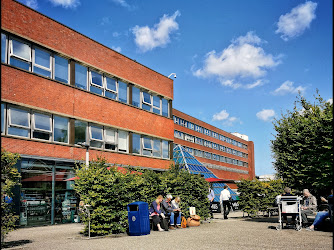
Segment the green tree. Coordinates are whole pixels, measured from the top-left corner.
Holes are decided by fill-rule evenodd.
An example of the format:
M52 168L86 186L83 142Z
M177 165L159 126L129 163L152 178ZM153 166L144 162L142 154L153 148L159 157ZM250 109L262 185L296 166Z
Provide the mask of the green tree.
M285 114L282 114L282 118L274 121L274 127L276 131L275 139L271 142L274 161L274 166L277 171L279 176L284 180L285 184L295 189L300 190L307 188L316 194L322 194L327 193L332 186L333 172L333 154L332 150L333 138L333 129L332 125L333 117L333 104L325 101L321 98L317 91L314 104L308 101L300 95L295 103L293 111L289 111Z
M15 185L19 185L20 175L18 171L15 166L16 162L21 157L17 154L11 153L2 148L1 149L1 207L1 233L2 243L6 234L11 231L15 229L15 223L19 216L13 214L12 207L12 203L5 202L4 197L7 196L13 199L12 189Z

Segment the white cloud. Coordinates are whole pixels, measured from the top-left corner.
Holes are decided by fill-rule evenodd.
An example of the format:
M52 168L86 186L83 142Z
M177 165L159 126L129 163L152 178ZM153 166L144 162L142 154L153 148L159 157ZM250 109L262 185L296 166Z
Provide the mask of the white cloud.
M315 11L317 7L317 3L312 2L310 1L305 2L307 3L301 4L294 8L288 13L284 15L281 15L277 25L278 29L274 32L278 34L281 33L281 37L284 41L288 41L289 39L297 37L301 35L306 29L310 27L312 20L316 18Z
M248 84L244 87L247 89L252 89L256 87L262 86L264 84L264 80L260 79L254 82L255 83Z
M221 112L214 114L212 120L215 121L223 121L223 125L228 126L233 126L233 124L240 120L236 117L230 117L229 113L225 110L222 110Z
M112 22L111 17L103 17L100 23L100 25L103 25L101 26L106 25L107 25L111 24L111 20Z
M153 28L147 26L139 27L138 25L132 28L132 32L135 36L135 42L138 47L144 52L151 50L157 47L163 47L170 42L170 34L175 31L178 30L179 26L177 22L175 21L176 17L180 16L180 12L176 11L171 17L165 15L160 19L159 23L155 24Z
M305 92L306 88L301 86L296 87L292 86L295 84L293 82L289 81L285 81L281 86L272 92L273 95L279 95L292 94L296 94L300 91L302 95Z
M327 100L328 103L333 104L333 99L331 98Z
M205 59L203 68L197 70L192 73L196 76L206 78L212 77L217 79L222 85L237 88L241 87L243 79L249 78L256 79L260 78L266 75L268 69L274 68L276 66L280 63L279 59L270 54L266 54L263 48L259 47L258 45L266 42L262 40L252 32L248 32L245 36L241 36L231 41L233 42L226 48L222 52L218 53L214 50L208 53L207 54ZM247 86L251 88L251 85Z
M117 46L118 47L112 46L112 49L120 53L121 51L121 47Z
M275 117L275 111L271 109L263 109L263 110L258 112L256 115L258 119L265 121L269 121L273 118Z
M70 8L74 9L80 5L80 1L78 0L49 0L52 4L56 6L60 6L66 8Z
M222 110L222 111L213 115L213 119L211 120L215 121L217 120L219 121L227 119L229 116L229 112L228 114L226 110Z
M38 8L38 4L37 0L25 0L24 3L24 4L33 9L37 9Z

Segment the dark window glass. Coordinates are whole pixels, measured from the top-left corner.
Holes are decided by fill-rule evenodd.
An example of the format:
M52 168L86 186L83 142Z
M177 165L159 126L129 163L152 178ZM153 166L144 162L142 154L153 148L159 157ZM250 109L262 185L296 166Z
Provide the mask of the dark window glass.
M119 101L124 102L122 103L127 103L127 84L120 81L118 81L119 87Z
M141 145L140 144L140 137L141 139L140 135L136 134L133 133L132 138L132 152L136 154L140 154Z
M1 62L6 62L7 50L6 44L7 36L5 34L1 33Z
M166 117L168 117L168 100L164 99L162 99L162 115Z
M140 107L140 90L138 88L134 87L132 87L132 105L138 107Z
M68 122L69 120L70 119L57 116L54 116L54 141L63 142L67 143L68 141Z
M75 144L79 143L80 142L85 143L86 141L86 132L87 124L88 123L77 120L75 122Z
M57 56L55 56L55 80L62 81L60 82L68 83L68 60L64 58Z
M87 90L87 68L81 65L76 63L75 66L75 86L83 89Z
M4 133L5 131L5 104L3 103L1 103L1 133Z

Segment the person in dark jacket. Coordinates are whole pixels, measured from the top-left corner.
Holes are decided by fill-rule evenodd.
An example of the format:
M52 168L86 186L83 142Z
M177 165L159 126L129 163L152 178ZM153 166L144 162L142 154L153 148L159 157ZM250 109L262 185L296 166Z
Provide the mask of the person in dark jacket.
M170 217L170 225L169 229L173 230L175 229L174 225L175 219L175 215L177 216L176 221L180 223L181 223L181 216L180 209L175 208L172 204L171 202L172 198L173 198L171 194L167 194L165 199L162 202L162 211L167 215Z

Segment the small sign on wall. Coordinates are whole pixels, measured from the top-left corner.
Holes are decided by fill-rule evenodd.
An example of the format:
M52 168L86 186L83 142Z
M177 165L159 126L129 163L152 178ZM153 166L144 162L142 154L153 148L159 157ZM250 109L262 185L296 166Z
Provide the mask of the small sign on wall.
M190 215L196 215L196 211L195 207L189 207L189 211Z

